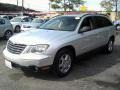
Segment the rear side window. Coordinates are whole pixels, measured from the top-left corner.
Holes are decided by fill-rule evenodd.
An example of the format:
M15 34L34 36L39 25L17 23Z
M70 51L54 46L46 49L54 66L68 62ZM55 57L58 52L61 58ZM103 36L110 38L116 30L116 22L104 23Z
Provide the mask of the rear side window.
M0 19L0 25L5 24L5 20L4 19Z
M107 18L99 16L95 16L93 19L94 23L94 29L105 27L114 25L107 19Z

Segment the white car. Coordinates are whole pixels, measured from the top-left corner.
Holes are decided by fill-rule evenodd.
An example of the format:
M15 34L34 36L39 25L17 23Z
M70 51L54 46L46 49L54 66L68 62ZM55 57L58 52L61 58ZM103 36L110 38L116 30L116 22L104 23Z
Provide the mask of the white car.
M0 18L0 37L4 37L5 39L9 39L13 34L13 28L9 20L8 20L4 18Z
M32 18L28 16L20 16L16 17L10 20L11 23L15 32L20 32L20 31L22 24L27 23L32 21Z
M21 31L27 31L37 29L42 25L43 22L44 24L44 20L43 20L39 18L35 18L31 21L33 22L30 22L22 24L21 29Z
M4 51L3 50L3 54L5 58L5 65L12 69L13 65L15 64L19 66L20 67L33 67L37 70L39 70L39 68L43 68L44 69L50 67L51 67L53 71L56 75L61 77L65 76L71 71L73 62L77 56L98 48L103 47L103 50L108 53L112 53L114 45L115 38L116 32L115 27L112 23L107 17L107 16L95 14L81 14L77 15L65 15L52 18L40 27L42 29L33 30L28 32L24 32L14 36L10 38Z
M0 15L0 17L4 18L8 20L10 20L14 18L15 17L17 16L15 15Z

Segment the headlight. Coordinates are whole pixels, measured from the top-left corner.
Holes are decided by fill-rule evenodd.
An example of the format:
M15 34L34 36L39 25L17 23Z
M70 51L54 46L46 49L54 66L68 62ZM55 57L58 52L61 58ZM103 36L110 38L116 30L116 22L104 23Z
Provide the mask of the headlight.
M38 54L45 53L46 50L48 49L49 45L36 45L34 46L30 46L30 49L29 47L28 53L34 53Z

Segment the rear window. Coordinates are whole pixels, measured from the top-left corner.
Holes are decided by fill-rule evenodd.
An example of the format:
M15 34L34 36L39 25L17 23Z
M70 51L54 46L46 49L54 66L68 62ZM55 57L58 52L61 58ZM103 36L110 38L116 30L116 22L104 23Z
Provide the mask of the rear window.
M95 16L93 20L94 22L94 28L100 28L110 26L114 25L107 19L107 18L99 16Z

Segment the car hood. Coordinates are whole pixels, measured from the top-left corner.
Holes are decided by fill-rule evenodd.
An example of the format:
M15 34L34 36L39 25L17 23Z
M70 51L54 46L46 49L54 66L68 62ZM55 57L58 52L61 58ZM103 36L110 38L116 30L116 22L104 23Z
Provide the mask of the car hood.
M55 43L57 41L62 40L66 38L67 38L73 34L73 32L63 31L56 31L50 30L36 29L38 30L34 30L25 32L15 35L14 36L10 38L10 41L14 42L12 43L24 44L29 45L44 44L49 44L54 42Z
M12 24L17 24L21 22L19 22L9 22Z

